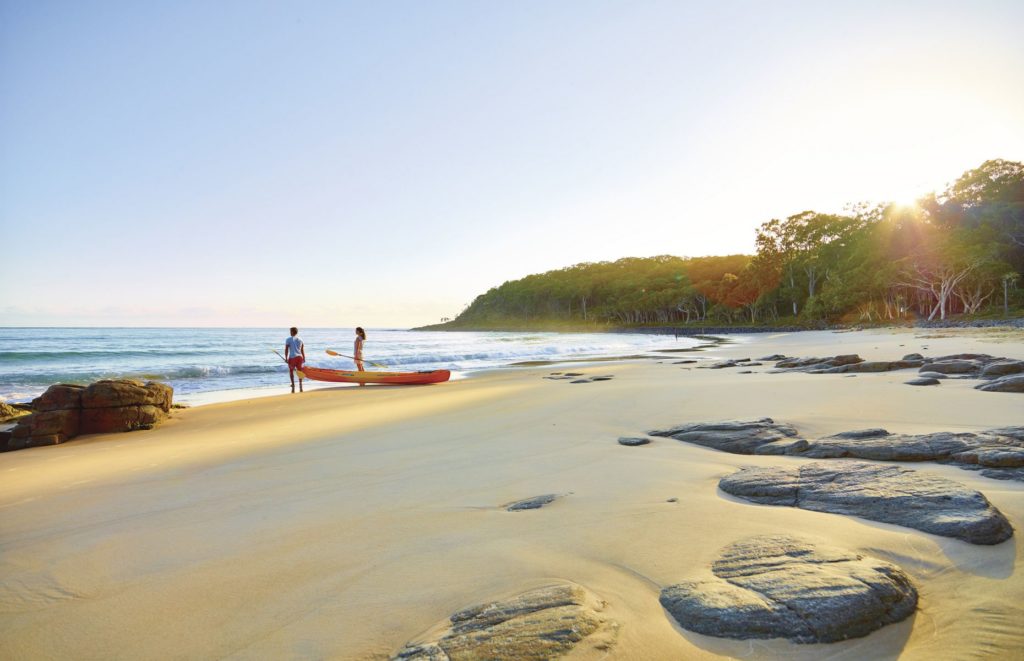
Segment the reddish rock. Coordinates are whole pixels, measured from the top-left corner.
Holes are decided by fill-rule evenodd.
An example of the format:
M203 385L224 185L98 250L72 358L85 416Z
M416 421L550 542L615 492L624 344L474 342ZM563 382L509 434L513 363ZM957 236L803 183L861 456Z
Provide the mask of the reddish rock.
M131 431L141 429L148 429L165 419L167 415L162 409L152 405L98 408L86 408L81 411L80 433L99 433Z
M69 438L79 434L80 409L72 409L70 410L54 410L39 412L32 415L30 421L30 433L32 437L60 434Z
M31 432L31 416L22 419L11 431L12 439L25 438L29 436Z
M143 383L129 380L103 380L89 385L83 392L81 398L82 409L94 409L139 406L155 406L166 412L170 409L174 389L166 385L154 382Z
M48 411L74 409L81 407L81 398L84 386L65 384L58 384L49 387L41 396L32 401L34 411Z
M52 435L33 436L28 439L27 447L40 447L60 444L68 440L67 436L63 434L50 434Z

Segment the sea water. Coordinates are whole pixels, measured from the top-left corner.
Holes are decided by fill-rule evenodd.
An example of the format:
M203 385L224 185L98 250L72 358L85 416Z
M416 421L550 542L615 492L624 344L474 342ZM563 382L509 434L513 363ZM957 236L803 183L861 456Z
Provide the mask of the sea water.
M231 328L0 328L0 399L13 402L29 401L54 383L86 383L105 378L130 378L162 381L174 387L176 401L196 403L237 398L241 395L274 394L289 383L286 364L272 350L283 353L287 329ZM579 360L646 354L665 349L693 347L701 340L663 335L595 333L426 332L392 329L368 329L363 358L386 367L366 364L366 368L399 371L450 369L455 379L475 371L509 366L520 362ZM353 328L322 328L301 330L309 364L334 369L354 369L351 359L327 356L326 349L352 355L354 334Z

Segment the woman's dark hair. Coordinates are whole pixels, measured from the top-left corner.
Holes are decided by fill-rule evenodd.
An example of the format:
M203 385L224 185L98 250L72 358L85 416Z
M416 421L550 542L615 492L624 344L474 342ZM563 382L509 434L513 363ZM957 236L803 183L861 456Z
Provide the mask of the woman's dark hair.
M358 326L355 330L355 332L364 340L366 340L366 334L363 328Z

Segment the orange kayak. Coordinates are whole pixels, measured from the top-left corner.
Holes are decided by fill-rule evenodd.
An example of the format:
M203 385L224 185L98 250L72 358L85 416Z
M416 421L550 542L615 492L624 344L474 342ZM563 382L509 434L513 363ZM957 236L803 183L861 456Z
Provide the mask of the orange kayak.
M450 377L450 370L441 370L410 372L348 371L320 368L304 365L301 369L305 377L313 380L331 382L364 383L399 385L422 385L448 381Z

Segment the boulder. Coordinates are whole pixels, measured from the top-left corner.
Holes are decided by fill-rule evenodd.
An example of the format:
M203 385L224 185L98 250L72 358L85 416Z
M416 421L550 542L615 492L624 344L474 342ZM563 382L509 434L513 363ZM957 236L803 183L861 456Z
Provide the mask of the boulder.
M625 446L640 446L648 444L651 442L650 439L643 437L621 437L618 439L618 443Z
M170 410L172 402L173 390L170 386L152 381L144 384L138 381L126 380L102 380L89 385L81 394L81 406L85 409L110 408L147 405L156 407L166 412Z
M932 378L942 380L950 378L948 375L942 373L922 370L918 374L919 378Z
M605 604L576 584L556 584L534 589L508 599L478 605L454 613L431 640L407 645L391 658L403 661L447 661L493 659L547 660L565 655L590 637L596 649L607 650L612 643L614 625L599 615Z
M69 410L50 410L34 413L28 420L30 427L30 435L34 437L60 434L68 438L74 437L79 433L80 417L80 409L71 409Z
M770 362L782 361L787 359L786 355L778 354L773 354L771 355L765 356L758 359L759 361Z
M1024 374L1014 374L1012 375L1004 376L992 381L978 385L976 389L988 392L999 392L1024 393Z
M903 382L908 385L917 386L925 386L938 385L940 384L940 380L936 378L928 377L921 377L913 379Z
M684 629L711 636L739 639L785 638L796 643L827 643L864 636L884 626L904 619L915 612L918 597L917 591L905 573L893 564L867 556L785 535L749 537L724 548L711 568L710 575L663 588L659 602Z
M994 378L1014 374L1024 373L1024 361L1010 360L996 362L990 363L983 368L981 374L982 378Z
M149 429L165 419L167 415L163 409L153 405L142 405L140 406L126 406L102 408L85 408L81 410L80 434L120 432Z
M858 516L866 519L903 526L976 544L991 545L1004 541L1013 535L1013 530L1005 516L980 493L946 478L897 466L886 466L861 462L831 462L812 462L798 467L756 467L744 468L720 480L719 487L727 493L760 504L797 507L808 510Z
M924 356L919 353L910 353L903 356L902 360L907 361L924 361Z
M46 411L75 409L81 407L81 398L84 387L79 385L67 384L57 384L50 387L41 395L32 402L32 406L35 411Z
M57 433L59 434L41 435L34 435L27 439L27 443L26 447L41 447L60 444L67 441L68 437L66 435Z
M920 370L945 374L971 374L980 370L981 364L973 360L948 360L946 361L934 362L926 363Z

